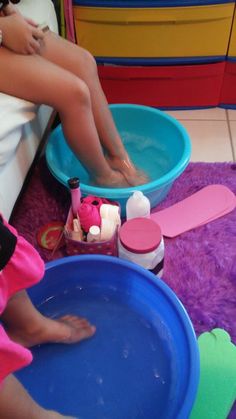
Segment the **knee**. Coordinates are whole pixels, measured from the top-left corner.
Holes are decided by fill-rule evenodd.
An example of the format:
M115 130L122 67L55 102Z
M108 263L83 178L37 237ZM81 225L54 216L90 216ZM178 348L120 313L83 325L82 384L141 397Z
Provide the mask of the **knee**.
M97 76L97 64L95 59L92 54L88 51L84 49L83 52L84 68L85 68L87 73L89 72L93 77L96 76Z
M84 81L80 79L76 78L74 87L72 92L72 96L76 98L74 99L77 101L79 101L80 105L86 106L90 106L91 102L90 97L90 92L88 87Z
M61 95L61 105L63 109L67 108L67 110L69 109L73 109L74 105L75 107L80 106L87 107L91 106L90 94L89 89L85 82L77 77L73 77L64 87L65 87L64 94Z

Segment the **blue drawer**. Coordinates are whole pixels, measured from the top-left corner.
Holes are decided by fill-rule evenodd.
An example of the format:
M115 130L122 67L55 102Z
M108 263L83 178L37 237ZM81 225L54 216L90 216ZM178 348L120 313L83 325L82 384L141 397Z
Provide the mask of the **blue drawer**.
M146 0L148 1L140 0L73 0L73 5L83 6L110 7L120 7L124 8L131 7L139 8L156 7L178 7L204 5L211 5L228 3L232 3L232 0Z

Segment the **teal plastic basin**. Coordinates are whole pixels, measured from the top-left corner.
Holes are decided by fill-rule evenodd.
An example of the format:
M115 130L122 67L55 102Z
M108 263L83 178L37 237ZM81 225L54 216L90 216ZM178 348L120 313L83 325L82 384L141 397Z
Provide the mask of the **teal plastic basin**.
M51 134L46 149L46 158L49 169L58 181L67 186L67 182L68 178L76 176L80 178L81 191L84 196L91 195L108 198L119 202L121 206L122 215L125 215L125 206L128 198L134 190L140 190L150 199L152 209L165 198L169 191L173 183L185 169L190 159L191 151L191 145L189 136L184 127L174 118L162 111L146 106L126 104L109 105L114 119L114 120L123 142L129 154L135 165L146 172L151 180L148 183L137 187L123 188L108 188L90 185L89 175L67 144L60 124Z

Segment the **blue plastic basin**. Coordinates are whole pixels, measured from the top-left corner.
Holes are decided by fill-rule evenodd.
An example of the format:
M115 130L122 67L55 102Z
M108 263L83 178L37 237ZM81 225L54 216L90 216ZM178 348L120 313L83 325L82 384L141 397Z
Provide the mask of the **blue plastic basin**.
M191 151L191 145L188 134L182 125L175 119L164 112L150 107L135 105L120 104L118 105L109 105L118 130L125 146L135 164L149 175L150 181L146 184L141 186L129 188L106 188L93 186L89 184L89 175L80 163L68 146L66 142L60 124L51 134L46 149L46 158L49 169L59 182L67 186L67 178L76 176L80 178L81 184L81 188L83 195L92 195L105 197L112 200L119 201L122 211L122 215L125 215L125 205L128 198L134 190L141 190L150 200L152 208L164 199L169 191L174 181L185 169L190 159Z
M18 373L18 377L35 399L46 408L59 410L61 413L87 419L188 419L195 399L199 377L199 356L197 342L190 320L184 308L176 296L166 284L151 273L135 264L111 256L87 255L67 257L47 264L45 277L42 282L30 290L30 296L41 312L51 317L57 317L70 313L86 317L98 328L93 338L74 345L50 344L33 349L34 360L32 364Z

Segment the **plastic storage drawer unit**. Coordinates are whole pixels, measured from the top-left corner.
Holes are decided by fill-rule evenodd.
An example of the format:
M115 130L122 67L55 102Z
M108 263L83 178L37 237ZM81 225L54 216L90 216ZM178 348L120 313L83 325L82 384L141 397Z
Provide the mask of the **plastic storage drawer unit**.
M229 44L228 56L236 58L236 9L234 13L234 17L233 21L231 34Z
M224 76L221 94L220 103L221 107L228 108L236 109L236 57L235 59L231 59L226 62L226 66Z
M73 10L74 14L76 34L78 42L81 46L88 50L96 57L194 57L217 56L223 59L227 53L228 45L234 10L234 2L222 1L222 4L210 4L195 6L173 7L135 7L131 8L117 7L100 7L74 6ZM186 0L185 4L190 3Z
M98 65L98 70L101 83L106 96L109 103L134 103L163 108L185 108L213 106L218 106L219 102L221 89L223 81L225 62L199 65L160 66L146 67Z

